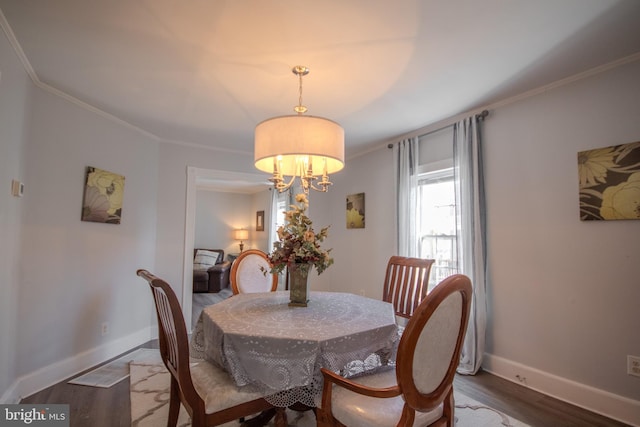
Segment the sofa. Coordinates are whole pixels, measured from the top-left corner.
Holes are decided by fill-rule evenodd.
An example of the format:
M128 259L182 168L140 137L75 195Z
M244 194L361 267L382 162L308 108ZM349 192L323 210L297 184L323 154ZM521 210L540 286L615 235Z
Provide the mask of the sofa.
M230 261L224 261L224 250L218 249L194 249L193 286L193 293L216 293L229 286L229 277L231 265Z

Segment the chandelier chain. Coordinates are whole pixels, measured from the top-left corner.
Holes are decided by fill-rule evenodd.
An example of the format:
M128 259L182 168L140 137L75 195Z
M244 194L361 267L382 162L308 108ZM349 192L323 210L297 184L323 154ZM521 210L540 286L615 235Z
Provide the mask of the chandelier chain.
M299 79L299 95L298 106L294 107L294 111L299 114L303 114L307 111L307 107L302 104L302 79L304 75L308 74L309 70L307 67L298 65L293 68L292 71L294 74L298 75Z
M302 106L302 75L299 75L299 100L298 105L301 106Z

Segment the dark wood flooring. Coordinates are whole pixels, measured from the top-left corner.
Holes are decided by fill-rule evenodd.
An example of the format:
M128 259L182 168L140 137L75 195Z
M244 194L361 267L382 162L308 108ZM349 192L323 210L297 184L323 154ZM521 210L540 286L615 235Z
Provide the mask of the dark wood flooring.
M481 372L474 376L458 376L454 383L454 387L473 399L497 409L534 427L618 427L627 425L604 417L539 393L485 372ZM70 404L71 427L109 427L130 426L130 412L129 383L128 378L108 389L68 384L65 380L24 399L20 403L45 404ZM140 347L149 348L157 348L157 342L150 342Z
M629 427L628 425L605 417L553 398L486 372L481 371L474 376L466 376L458 375L454 381L454 388L468 396L486 405L497 409L534 427Z

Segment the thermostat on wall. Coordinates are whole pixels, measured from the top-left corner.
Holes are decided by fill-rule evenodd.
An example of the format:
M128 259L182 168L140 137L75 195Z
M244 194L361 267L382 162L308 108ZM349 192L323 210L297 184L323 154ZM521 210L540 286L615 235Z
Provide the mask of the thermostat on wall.
M22 197L24 192L24 184L21 182L16 180L12 180L12 195L16 197Z

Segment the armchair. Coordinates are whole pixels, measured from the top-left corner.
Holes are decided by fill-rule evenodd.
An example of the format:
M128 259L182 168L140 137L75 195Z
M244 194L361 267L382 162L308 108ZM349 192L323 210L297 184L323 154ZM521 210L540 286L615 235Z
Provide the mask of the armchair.
M193 293L216 293L229 286L229 276L232 262L224 261L224 250L218 249L194 249L193 289Z
M345 426L354 427L426 426L451 427L455 425L454 412L453 379L458 365L469 318L472 290L470 279L457 273L445 279L436 286L417 307L410 318L398 347L395 369L382 370L374 374L353 379L344 378L332 371L321 368L324 380L321 408L317 412L318 426L327 427Z

